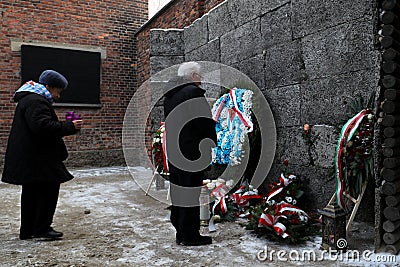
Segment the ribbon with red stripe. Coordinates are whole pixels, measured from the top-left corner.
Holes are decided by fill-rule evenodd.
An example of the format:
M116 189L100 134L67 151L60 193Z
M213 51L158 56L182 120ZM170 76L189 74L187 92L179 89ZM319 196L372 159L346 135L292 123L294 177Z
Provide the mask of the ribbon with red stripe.
M272 191L267 194L268 196L267 201L268 201L275 196L282 192L285 187L293 182L296 178L296 176L290 174L288 178L285 177L283 173L282 173L280 177L280 182L275 186L278 187L278 188Z
M168 160L166 144L166 135L167 133L165 129L165 123L163 122L161 122L161 128L160 126L163 135L161 140L162 146L162 154L163 158L164 172L168 172L169 171Z
M222 112L222 108L223 109L228 96L226 94L225 96L219 104L218 109L217 107L217 111L214 116L213 118L215 122L216 121L217 121L219 117L221 112Z
M278 219L281 218L286 218L286 216L282 215L272 215L268 213L263 213L260 218L259 221L259 227L272 227L277 233L279 235L285 238L289 236L290 235L286 233L286 226L281 223L278 222Z
M365 116L372 113L371 110L364 109L352 118L348 120L341 130L340 136L337 144L335 156L335 166L336 188L336 200L338 205L343 209L345 209L345 205L343 197L343 193L345 189L346 177L346 173L342 164L342 159L344 149L346 145L351 139Z
M232 88L229 93L231 98L234 105L233 110L242 122L248 129L249 127L249 132L252 132L253 128L253 124L250 118L248 118L245 114L241 112L238 106L235 90L238 88Z
M303 220L308 220L309 216L307 213L298 207L290 204L284 203L276 205L276 211L275 209L276 214L291 215L296 214L301 215L305 218L307 218Z
M220 208L221 212L221 214L225 214L227 211L227 206L225 200L225 198L223 197L221 198L217 198L214 203L212 210L213 214L215 214L215 210L218 206Z
M214 189L211 193L211 195L216 197L218 200L218 198L222 198L229 192L230 188L224 184L221 183L221 184Z

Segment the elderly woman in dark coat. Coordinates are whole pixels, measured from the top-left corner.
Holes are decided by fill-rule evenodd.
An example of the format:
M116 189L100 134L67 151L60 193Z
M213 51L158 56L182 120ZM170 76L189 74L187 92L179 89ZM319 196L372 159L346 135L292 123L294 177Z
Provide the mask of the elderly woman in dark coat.
M65 77L53 70L46 70L41 75L38 83L31 80L19 88L14 95L14 100L17 104L6 151L4 168L1 181L22 186L20 239L28 239L34 237L42 237L56 239L61 237L62 233L54 230L51 226L58 199L60 184L73 178L64 165L63 160L67 159L68 153L62 137L74 134L81 128L82 121L59 121L52 104L54 100L58 99L62 90L66 88L68 83Z

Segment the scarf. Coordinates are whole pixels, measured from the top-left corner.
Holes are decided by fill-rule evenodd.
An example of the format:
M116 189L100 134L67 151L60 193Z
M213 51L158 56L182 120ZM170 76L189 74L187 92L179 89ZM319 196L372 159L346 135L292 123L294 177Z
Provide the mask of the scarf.
M40 95L44 97L51 103L55 102L54 101L49 91L48 91L44 85L37 83L33 81L28 81L23 85L15 92L14 97L17 93L24 92L31 92Z

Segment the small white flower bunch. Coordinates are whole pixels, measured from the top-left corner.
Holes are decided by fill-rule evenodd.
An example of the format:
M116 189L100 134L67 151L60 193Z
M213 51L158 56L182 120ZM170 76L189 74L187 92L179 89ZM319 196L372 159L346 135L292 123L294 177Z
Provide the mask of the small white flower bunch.
M226 185L227 187L232 188L234 185L234 181L232 179L227 181L221 178L217 178L219 179L211 180L209 179L203 180L203 184L207 187L208 190L213 190L222 184Z
M299 215L299 220L305 222L309 221L308 220L308 217L303 215Z
M286 202L288 203L292 203L293 199L292 197L288 196L286 197L285 198Z
M258 190L256 187L255 189L253 185L249 185L249 190L250 192L254 192L254 193L258 194Z

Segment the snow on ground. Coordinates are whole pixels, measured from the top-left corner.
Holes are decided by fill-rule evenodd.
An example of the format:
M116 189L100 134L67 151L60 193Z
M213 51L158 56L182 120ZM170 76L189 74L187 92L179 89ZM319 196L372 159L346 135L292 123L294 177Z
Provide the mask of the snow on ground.
M306 243L297 246L280 244L257 237L242 227L239 222L231 223L217 224L217 231L210 234L205 226L201 233L212 235L213 245L198 247L183 247L175 244L175 234L169 219L168 203L156 199L166 199L167 189L156 191L154 184L149 192L152 196L145 196L143 188L149 184L152 176L151 170L140 167L129 168L123 167L104 168L76 170L72 171L76 178L62 185L58 206L53 225L56 229L64 232L64 238L57 241L48 241L37 239L22 241L18 239L20 207L19 202L21 187L0 183L0 243L0 266L247 266L396 266L396 263L383 263L378 261L391 255L385 254L372 254L369 261L362 259L358 261L351 261L327 255L321 260L320 237L315 237ZM371 227L356 223L351 245L355 247L362 244L362 250L373 249ZM302 252L313 252L317 259L301 259ZM280 261L277 253L282 249ZM269 255L273 255L272 263Z

